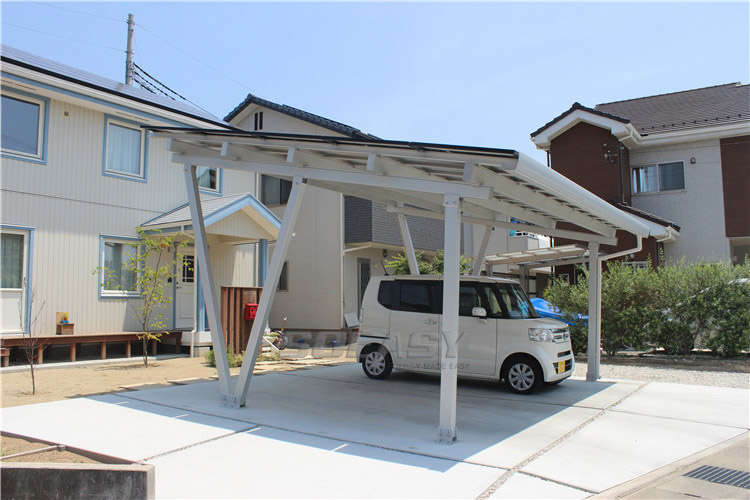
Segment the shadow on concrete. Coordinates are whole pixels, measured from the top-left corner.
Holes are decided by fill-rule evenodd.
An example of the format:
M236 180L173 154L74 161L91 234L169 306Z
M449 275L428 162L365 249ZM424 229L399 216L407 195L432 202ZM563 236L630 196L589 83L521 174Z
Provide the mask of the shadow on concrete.
M323 445L332 450L347 442L409 453L415 456L391 455L395 462L413 464L414 456L442 459L437 462L430 460L430 468L445 470L455 465L452 461L466 461L482 465L509 468L535 453L635 389L636 385L585 382L578 380L568 380L556 386L543 387L535 395L523 396L510 393L499 383L463 380L459 383L457 419L458 423L458 441L450 446L437 443L437 421L439 406L439 377L397 372L383 381L367 379L357 364L311 369L303 373L289 372L276 373L253 379L245 408L230 408L222 405L217 383L213 382L158 389L120 393L121 397L173 407L159 411L162 415L188 419L196 423L204 423L213 416L292 432L284 440L311 447L309 435L337 440ZM368 454L367 449L358 447L348 451L343 447L341 453ZM178 417L180 410L192 412L189 416ZM143 411L155 411L149 404Z

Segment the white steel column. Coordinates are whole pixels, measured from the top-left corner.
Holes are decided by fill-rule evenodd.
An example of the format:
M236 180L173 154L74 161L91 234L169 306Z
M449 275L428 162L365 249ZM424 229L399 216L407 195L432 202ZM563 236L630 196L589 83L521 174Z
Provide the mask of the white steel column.
M593 242L589 242L589 301L588 324L588 346L587 353L588 365L586 379L589 381L597 381L600 377L600 355L601 333L601 322L600 318L601 310L601 263L599 259L599 243Z
M405 215L401 213L397 213L396 216L398 220L406 255L407 257L410 273L412 275L418 275L420 274L413 244Z
M456 436L457 375L459 324L459 298L460 220L460 199L458 195L446 194L444 198L445 214L444 251L443 309L440 358L441 364L440 406L439 423L439 442L447 444L455 442Z
M301 202L307 182L304 178L294 177L291 191L284 214L282 223L272 256L255 319L249 337L241 370L233 391L233 404L240 406L245 406L247 393L265 328L275 296L281 272L294 228L300 210Z
M229 391L229 372L223 325L222 326L219 311L219 302L215 292L212 270L210 265L204 220L201 206L196 173L196 166L185 164L184 173L194 235L195 251L199 276L202 286L203 296L208 315L209 325L221 392L227 398Z
M491 236L494 230L494 227L486 226L484 234L479 249L471 274L473 276L479 276L482 268Z

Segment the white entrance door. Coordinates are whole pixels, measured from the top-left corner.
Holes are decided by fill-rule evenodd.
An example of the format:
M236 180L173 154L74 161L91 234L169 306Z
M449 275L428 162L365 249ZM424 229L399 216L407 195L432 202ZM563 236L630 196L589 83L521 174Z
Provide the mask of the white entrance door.
M26 300L28 247L29 241L28 232L3 229L0 235L0 251L1 257L0 282L0 304L2 316L0 327L3 333L23 333L26 320Z
M195 261L194 250L191 248L183 248L179 250L183 257L183 263L181 271L176 278L175 295L175 329L192 329L194 322L195 300Z

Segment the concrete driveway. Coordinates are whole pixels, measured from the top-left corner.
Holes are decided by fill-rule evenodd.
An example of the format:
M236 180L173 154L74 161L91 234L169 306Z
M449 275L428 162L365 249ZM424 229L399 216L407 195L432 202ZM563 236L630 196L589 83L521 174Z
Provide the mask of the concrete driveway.
M438 378L396 372L383 382L367 379L357 364L261 375L252 380L247 408L235 409L220 406L217 382L121 393L3 409L2 430L156 465L156 492L162 498L314 497L319 498L586 498L745 433L750 428L748 395L746 390L658 383L566 381L530 396L513 395L496 383L459 382L458 443L444 446L436 442L439 389Z

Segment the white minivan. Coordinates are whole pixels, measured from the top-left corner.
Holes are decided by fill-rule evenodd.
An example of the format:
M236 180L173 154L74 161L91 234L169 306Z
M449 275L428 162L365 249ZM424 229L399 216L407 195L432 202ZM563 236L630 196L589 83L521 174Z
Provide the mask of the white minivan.
M539 317L519 283L508 279L462 276L460 280L459 305L459 337L456 361L459 376L478 379L504 380L511 391L529 395L543 383L556 384L570 376L575 368L568 327L564 322ZM360 313L360 331L357 346L357 356L367 376L376 379L386 378L393 369L436 374L440 372L440 338L442 315L442 276L431 275L411 276L392 276L372 277L365 292Z

